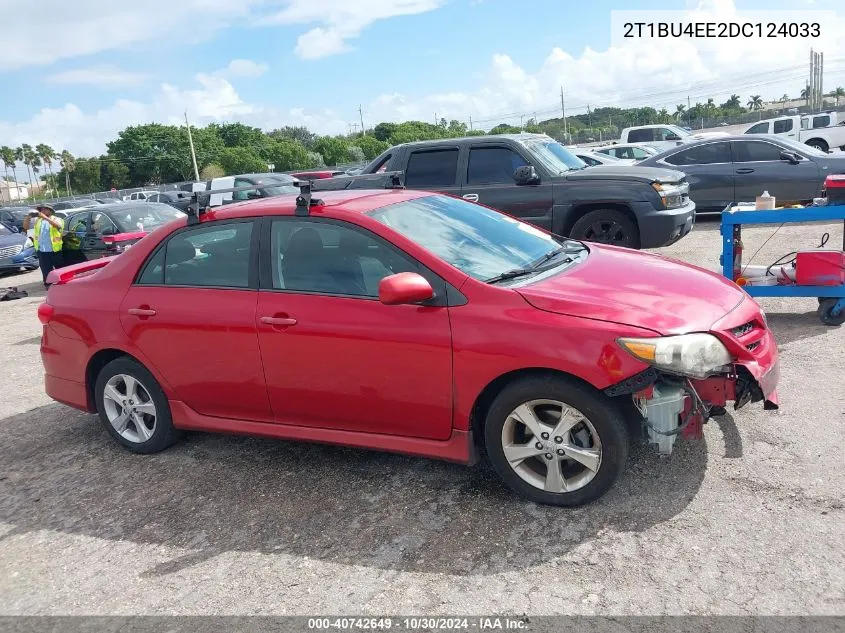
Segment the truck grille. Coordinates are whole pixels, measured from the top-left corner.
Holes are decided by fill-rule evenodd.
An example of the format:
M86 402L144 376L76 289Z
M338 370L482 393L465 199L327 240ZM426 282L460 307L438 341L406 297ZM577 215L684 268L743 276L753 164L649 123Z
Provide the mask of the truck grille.
M8 247L0 248L0 259L13 257L17 255L23 250L23 246L19 244L12 246Z

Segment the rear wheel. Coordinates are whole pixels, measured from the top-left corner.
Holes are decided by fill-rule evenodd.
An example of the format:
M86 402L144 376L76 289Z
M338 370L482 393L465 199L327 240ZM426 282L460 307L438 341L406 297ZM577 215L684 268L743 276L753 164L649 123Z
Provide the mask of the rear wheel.
M570 236L576 239L589 241L631 248L639 248L640 240L637 225L624 213L614 209L598 209L587 213L574 224L570 232Z
M488 414L485 427L485 438L488 455L497 473L512 490L533 502L561 506L577 506L601 497L614 483L624 468L628 450L628 438L625 426L616 408L607 399L576 382L562 377L543 377L522 380L507 386L495 399Z
M823 140L819 139L812 139L806 143L807 145L815 148L821 151L826 153L829 151L829 147L827 143Z
M129 358L119 358L109 362L100 372L95 383L95 396L98 412L102 423L115 440L128 450L139 453L154 453L165 449L178 439L178 431L173 427L168 401L163 391L151 373L139 363Z

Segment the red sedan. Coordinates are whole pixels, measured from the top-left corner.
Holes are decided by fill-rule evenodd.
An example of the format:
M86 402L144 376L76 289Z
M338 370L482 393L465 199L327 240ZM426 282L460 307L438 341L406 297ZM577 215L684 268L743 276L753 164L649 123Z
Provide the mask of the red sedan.
M479 205L451 197L406 190L356 191L320 193L321 201L282 197L239 204L162 225L121 255L53 271L46 302L39 307L47 393L56 400L99 415L107 431L128 450L147 454L165 449L186 429L322 442L414 454L472 464L484 450L502 479L518 493L541 504L578 505L606 493L625 466L631 424L643 426L658 450L668 454L677 436L695 437L709 416L724 414L725 402L776 404L777 346L760 309L741 289L716 274L650 254L560 238Z

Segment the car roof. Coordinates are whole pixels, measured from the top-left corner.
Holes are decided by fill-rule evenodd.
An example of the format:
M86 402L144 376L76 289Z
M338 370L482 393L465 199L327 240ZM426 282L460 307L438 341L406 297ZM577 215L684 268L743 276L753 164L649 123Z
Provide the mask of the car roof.
M411 146L430 146L447 143L460 142L493 142L508 139L518 141L525 141L539 139L546 139L555 140L545 134L529 133L519 133L515 134L486 135L478 136L469 136L416 141L401 144L396 147Z
M312 200L321 200L324 205L312 207L310 214L316 216L325 215L331 217L338 211L365 214L384 206L439 194L425 191L398 189L355 190L329 191L322 192L318 191L312 193ZM212 220L270 215L294 215L298 195L288 194L262 199L236 203L213 209L202 216Z

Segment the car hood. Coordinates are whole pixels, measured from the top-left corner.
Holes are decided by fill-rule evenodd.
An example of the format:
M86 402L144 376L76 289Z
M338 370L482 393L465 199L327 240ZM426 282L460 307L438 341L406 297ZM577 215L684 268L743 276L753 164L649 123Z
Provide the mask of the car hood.
M678 182L685 178L685 174L679 171L661 168L647 167L636 165L597 165L592 168L565 172L564 177L568 180L574 181L587 180L625 180L641 182Z
M4 234L0 235L0 248L6 248L11 246L22 245L26 242L26 235L22 233L7 234L9 235Z
M747 295L739 287L718 274L658 255L610 246L589 244L590 254L579 264L556 275L515 288L530 305L544 311L629 325L650 330L663 335L709 331L714 324L739 305Z

